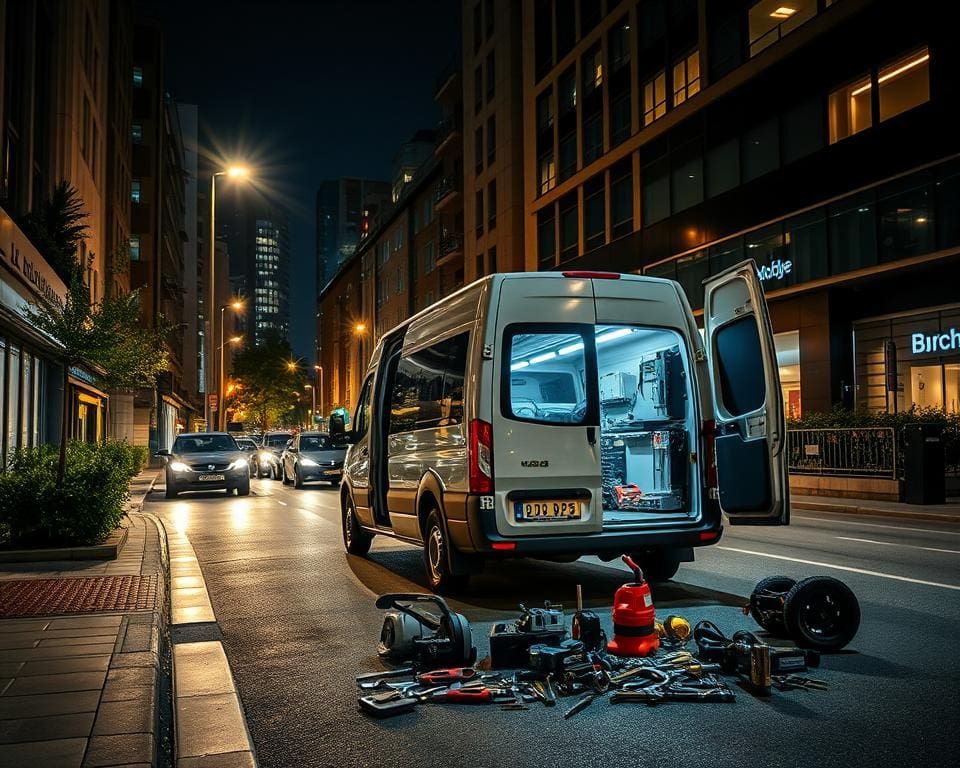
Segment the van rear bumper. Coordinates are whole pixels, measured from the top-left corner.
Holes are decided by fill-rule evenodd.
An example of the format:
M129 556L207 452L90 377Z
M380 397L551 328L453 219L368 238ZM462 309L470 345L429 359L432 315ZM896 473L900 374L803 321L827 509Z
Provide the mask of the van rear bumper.
M624 531L613 530L590 534L505 537L498 532L493 510L480 510L480 496L467 496L453 510L447 504L448 524L452 541L461 552L502 557L569 555L617 555L652 548L680 548L713 545L721 539L723 529L719 508L714 500L704 499L704 514L699 524L670 526Z

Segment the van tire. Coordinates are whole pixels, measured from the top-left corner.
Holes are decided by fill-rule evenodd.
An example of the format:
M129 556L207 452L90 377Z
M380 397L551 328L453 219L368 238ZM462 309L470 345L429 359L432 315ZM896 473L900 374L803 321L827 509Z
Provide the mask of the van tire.
M350 494L345 494L342 504L342 512L341 516L343 541L346 552L353 555L364 556L368 553L374 536L360 526L356 516L355 507Z
M679 553L669 549L651 550L631 555L633 559L640 565L645 579L649 581L658 582L668 581L674 577L679 569L680 561Z
M450 553L446 550L449 545L445 527L438 510L434 509L428 514L424 532L424 548L423 553L424 565L430 589L438 594L454 594L464 591L469 581L469 574L456 575L451 572L450 563Z

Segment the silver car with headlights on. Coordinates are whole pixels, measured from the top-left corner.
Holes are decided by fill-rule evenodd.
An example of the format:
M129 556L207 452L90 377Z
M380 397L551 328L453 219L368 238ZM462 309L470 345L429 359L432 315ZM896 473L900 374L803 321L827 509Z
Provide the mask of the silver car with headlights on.
M156 454L165 458L166 498L176 498L179 493L188 491L226 490L228 494L234 491L240 496L247 496L250 492L250 469L247 455L242 452L230 433L208 432L204 433L183 433L177 436L171 450L161 450Z

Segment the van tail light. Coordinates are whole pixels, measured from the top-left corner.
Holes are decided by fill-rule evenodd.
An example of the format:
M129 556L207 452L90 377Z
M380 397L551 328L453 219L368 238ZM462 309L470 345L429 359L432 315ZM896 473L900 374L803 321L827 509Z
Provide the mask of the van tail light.
M492 466L493 461L492 424L479 419L472 419L469 424L470 451L469 456L469 478L470 492L476 494L489 494L493 492Z
M705 460L707 483L707 487L711 489L718 489L716 461L716 448L715 444L716 434L716 424L715 420L711 419L703 422L703 427L702 431L703 435L705 454Z
M562 275L567 278L592 279L620 279L620 273L604 271L573 270L562 272Z

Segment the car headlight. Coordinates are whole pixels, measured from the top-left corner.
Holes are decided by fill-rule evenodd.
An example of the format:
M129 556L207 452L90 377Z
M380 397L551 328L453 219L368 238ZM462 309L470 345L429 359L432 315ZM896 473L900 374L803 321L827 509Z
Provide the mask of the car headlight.
M186 464L182 462L178 461L174 461L169 464L170 469L176 472L186 472L190 471L190 467Z
M230 470L235 470L248 467L248 462L244 459L237 459L230 464L227 469Z
M300 460L300 464L307 467L315 467L320 465L317 462L311 459L303 456Z

